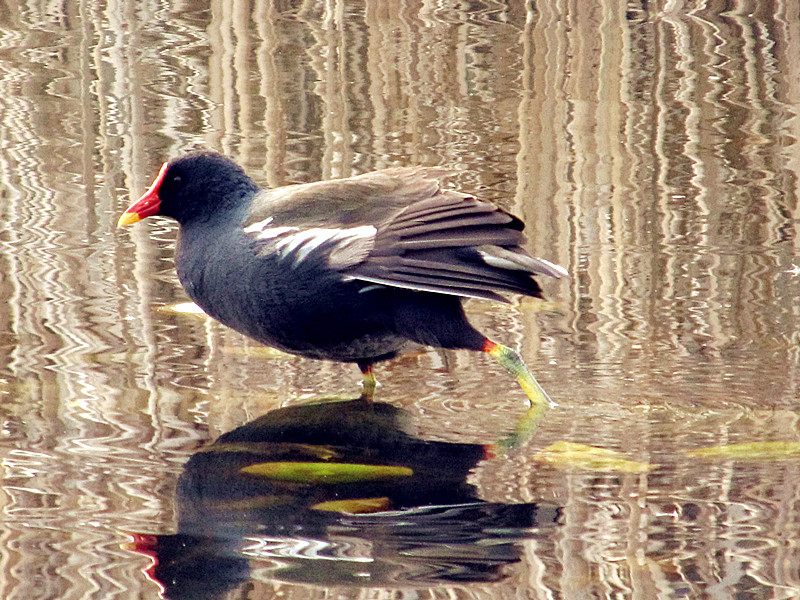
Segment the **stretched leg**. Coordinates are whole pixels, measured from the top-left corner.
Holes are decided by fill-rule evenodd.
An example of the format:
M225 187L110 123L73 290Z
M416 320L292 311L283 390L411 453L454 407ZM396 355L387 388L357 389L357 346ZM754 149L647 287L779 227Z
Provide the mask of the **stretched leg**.
M556 405L536 380L527 367L518 353L508 347L490 340L486 339L483 347L483 351L491 355L507 370L514 375L522 388L530 400L532 406L540 404L544 404L548 407L552 407Z
M459 298L454 296L445 296L424 295L413 297L414 302L399 302L395 307L394 315L395 323L399 333L414 341L439 348L466 349L485 352L491 355L507 370L515 377L530 401L530 407L504 445L509 446L516 444L533 431L546 410L554 404L530 372L519 355L512 349L492 341L479 332L468 322ZM425 298L425 303L419 302L420 298Z
M518 445L532 434L545 412L555 404L533 376L517 352L507 347L490 340L486 339L482 350L491 355L507 370L514 375L530 401L530 407L523 416L516 424L513 431L497 443L498 448L512 448Z
M362 374L362 390L361 399L372 402L375 390L377 386L377 381L374 375L372 363L359 361L358 364Z

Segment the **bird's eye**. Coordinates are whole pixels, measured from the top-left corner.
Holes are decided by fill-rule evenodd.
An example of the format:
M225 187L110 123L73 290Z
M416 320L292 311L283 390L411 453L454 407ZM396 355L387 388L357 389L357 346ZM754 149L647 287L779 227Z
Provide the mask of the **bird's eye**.
M173 187L180 187L182 184L182 179L180 175L177 175L172 178Z

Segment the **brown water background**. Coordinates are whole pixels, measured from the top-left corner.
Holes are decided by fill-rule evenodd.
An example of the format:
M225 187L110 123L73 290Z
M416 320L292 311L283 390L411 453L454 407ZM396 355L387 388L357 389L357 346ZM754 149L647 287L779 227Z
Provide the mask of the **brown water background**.
M800 424L798 420L800 285L798 178L800 166L800 8L798 1L615 2L279 1L37 1L0 3L0 592L3 598L156 598L158 589L142 575L147 559L122 548L128 531L169 532L174 526L173 488L181 466L203 443L271 409L324 395L356 393L357 368L269 352L205 318L164 309L186 300L171 263L175 225L155 218L124 232L114 228L120 212L150 183L162 161L198 146L225 152L265 186L312 181L399 165L447 165L455 171L451 185L499 203L527 220L530 252L567 267L571 279L545 282L547 303L517 299L511 307L470 301L470 317L490 336L518 348L559 406L548 413L535 436L517 452L485 462L473 475L484 499L555 503L563 507L562 523L548 544L526 541L524 556L498 583L409 590L314 588L255 579L229 598L800 598ZM411 412L422 438L487 444L501 436L524 409L524 395L490 358L457 352L448 370L434 351L425 351L377 367L381 398ZM561 440L612 450L654 469L636 474L579 463L543 464L539 450ZM696 456L693 450L747 443L739 455Z

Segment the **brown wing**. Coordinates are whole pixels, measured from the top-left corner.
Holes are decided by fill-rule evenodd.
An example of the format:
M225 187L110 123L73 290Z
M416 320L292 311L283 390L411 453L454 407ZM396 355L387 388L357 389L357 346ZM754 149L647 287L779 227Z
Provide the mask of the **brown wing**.
M245 231L268 244L267 252L289 260L294 265L321 258L347 278L402 288L505 301L497 292L508 292L539 296L541 291L533 276L541 274L557 277L567 275L565 270L544 260L531 257L524 249L523 221L494 205L454 191L441 189L437 178L447 173L441 169L411 168L379 171L352 178L281 188L264 192L245 224Z
M371 172L358 176L264 190L254 200L244 224L245 228L269 219L269 226L295 226L303 228L320 227L355 227L363 225L378 225L406 207L437 194L439 190L439 179L449 173L444 168L412 167L408 168L393 168Z

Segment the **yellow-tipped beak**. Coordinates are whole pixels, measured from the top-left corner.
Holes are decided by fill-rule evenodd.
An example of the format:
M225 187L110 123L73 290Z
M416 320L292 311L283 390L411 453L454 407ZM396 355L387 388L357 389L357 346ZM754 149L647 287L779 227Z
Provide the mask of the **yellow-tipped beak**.
M147 217L159 214L160 204L159 189L167 174L169 163L164 163L161 168L156 178L146 192L124 212L118 220L117 227L124 227L135 223Z
M117 226L119 228L131 225L142 220L139 214L132 212L126 212L121 215L118 221Z

